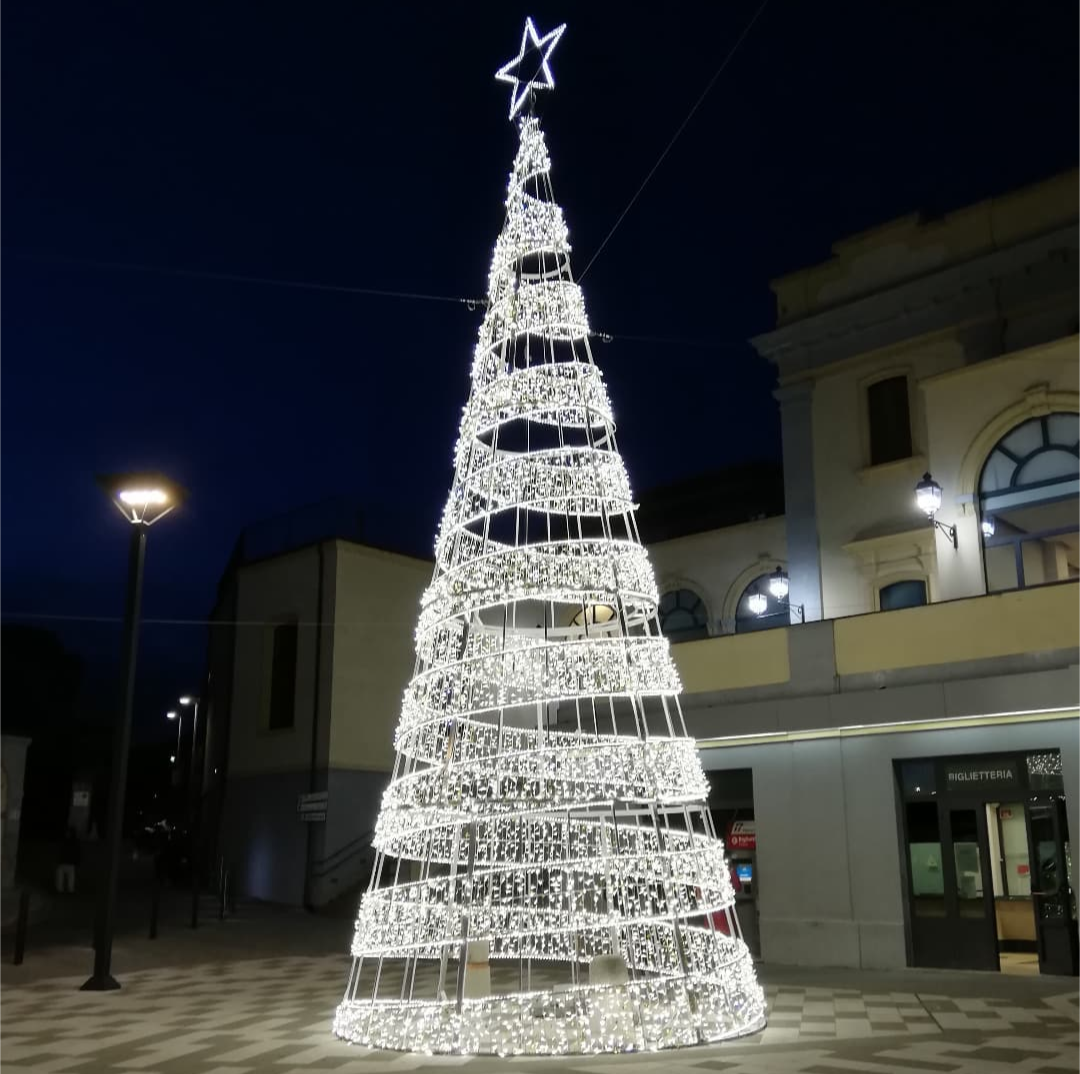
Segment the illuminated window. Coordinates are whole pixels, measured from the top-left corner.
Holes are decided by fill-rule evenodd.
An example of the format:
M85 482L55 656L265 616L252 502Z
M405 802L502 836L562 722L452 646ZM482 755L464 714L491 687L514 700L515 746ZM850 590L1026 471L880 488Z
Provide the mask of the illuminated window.
M587 621L589 625L606 623L611 621L615 618L616 612L612 606L604 604L598 605L594 604L580 610L572 617L571 626L581 626Z

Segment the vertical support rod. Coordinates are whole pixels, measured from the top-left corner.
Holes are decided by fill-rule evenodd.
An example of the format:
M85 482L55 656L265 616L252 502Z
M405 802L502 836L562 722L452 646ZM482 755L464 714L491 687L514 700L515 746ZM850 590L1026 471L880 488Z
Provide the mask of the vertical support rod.
M118 989L120 985L111 974L111 959L116 912L116 905L133 707L135 677L147 527L141 523L134 523L130 541L127 592L124 622L124 660L122 678L122 706L115 734L109 805L109 821L106 882L98 897L98 910L95 933L95 958L93 975L81 986L81 990L97 991Z
M198 926L199 896L199 833L201 817L201 779L196 787L196 753L198 740L200 699L195 698L193 708L193 718L192 737L190 750L188 795L189 799L189 827L191 886L191 928L195 930Z

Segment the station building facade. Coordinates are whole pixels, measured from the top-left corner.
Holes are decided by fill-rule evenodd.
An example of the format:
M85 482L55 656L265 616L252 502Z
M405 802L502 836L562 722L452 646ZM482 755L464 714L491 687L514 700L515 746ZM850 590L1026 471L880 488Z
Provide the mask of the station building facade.
M1077 972L1073 839L1078 830L1078 508L1077 175L1072 173L930 222L911 216L837 244L830 261L776 281L778 326L752 342L777 369L783 434L784 516L661 542L650 547L666 599L686 692L682 706L711 772L718 818L751 820L753 918L762 956L769 961L882 968L916 965L998 969L1036 960L1043 972ZM943 491L936 526L916 505L914 487L928 472ZM780 567L789 591L778 601L768 583Z
M752 343L777 372L783 443L783 472L750 468L713 488L689 482L680 497L644 497L641 525L662 593L661 618L683 681L682 708L713 784L712 806L737 868L740 913L750 946L768 962L877 968L932 966L1077 972L1074 840L1080 775L1078 575L1079 392L1076 172L931 220L911 216L836 244L830 261L774 281L778 325ZM381 792L389 777L400 698L413 665L412 630L431 563L330 538L234 569L224 583L211 645L206 777L224 855L234 863L241 889L257 897L318 906L359 883ZM914 487L929 472L942 493L934 521L916 507ZM302 794L321 807L302 820L296 808Z

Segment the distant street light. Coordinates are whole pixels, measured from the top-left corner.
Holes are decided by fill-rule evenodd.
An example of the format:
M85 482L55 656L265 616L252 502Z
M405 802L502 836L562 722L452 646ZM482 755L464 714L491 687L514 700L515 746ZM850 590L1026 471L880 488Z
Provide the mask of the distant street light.
M186 695L179 698L179 703L183 706L191 706L193 710L193 719L190 750L188 796L189 830L189 861L191 872L192 893L191 916L191 928L197 928L198 920L199 881L197 859L197 839L201 812L199 795L201 788L196 789L196 754L200 698L192 695Z
M183 721L182 715L175 710L171 710L166 713L166 718L170 721L177 721L177 736L176 753L170 757L170 762L175 764L176 758L179 754L181 750L181 741Z
M139 620L142 592L147 531L150 526L180 505L186 497L186 490L159 474L147 473L99 475L98 483L132 527L130 542L124 628L121 711L116 727L108 812L107 867L105 888L99 893L95 934L95 954L93 975L81 986L82 990L115 990L121 986L111 974L111 959L116 910L116 904L133 706Z

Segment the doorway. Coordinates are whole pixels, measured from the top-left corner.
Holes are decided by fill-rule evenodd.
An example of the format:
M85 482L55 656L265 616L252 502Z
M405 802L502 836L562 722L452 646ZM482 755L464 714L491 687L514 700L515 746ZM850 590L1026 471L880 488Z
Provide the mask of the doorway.
M1076 902L1059 754L1054 753L941 758L896 762L900 797L910 965L940 968L1001 970L1012 973L1077 974Z
M1035 910L1031 889L1031 859L1027 825L1027 810L1024 801L991 802L985 805L994 902L995 923L1000 965L1003 972L1014 974L1038 974L1039 968Z
M711 787L708 802L716 832L723 839L735 895L735 908L742 936L753 957L759 958L761 953L757 895L759 887L756 853L756 832L754 816L753 780L752 769L713 770L708 773Z

